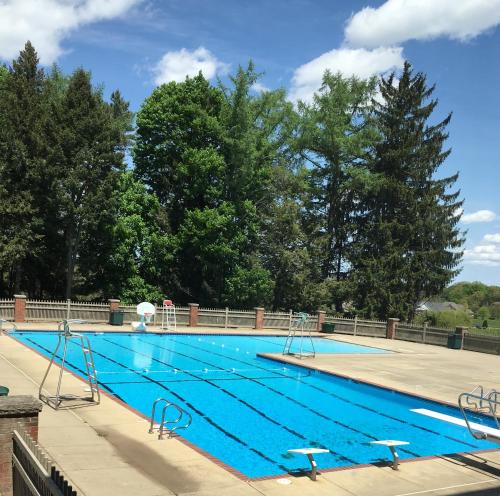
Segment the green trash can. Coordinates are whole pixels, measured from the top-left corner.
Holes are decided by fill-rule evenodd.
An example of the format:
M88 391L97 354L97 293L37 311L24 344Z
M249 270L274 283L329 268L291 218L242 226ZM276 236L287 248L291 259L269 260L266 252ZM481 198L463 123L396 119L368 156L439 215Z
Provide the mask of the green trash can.
M8 396L9 390L10 389L4 386L0 386L0 396Z
M462 335L453 333L448 335L447 343L447 347L450 349L455 349L460 350L462 347Z
M335 324L333 323L323 322L321 328L321 332L326 333L334 333L335 331Z
M124 312L123 310L115 310L110 312L109 324L112 325L119 326L123 326Z

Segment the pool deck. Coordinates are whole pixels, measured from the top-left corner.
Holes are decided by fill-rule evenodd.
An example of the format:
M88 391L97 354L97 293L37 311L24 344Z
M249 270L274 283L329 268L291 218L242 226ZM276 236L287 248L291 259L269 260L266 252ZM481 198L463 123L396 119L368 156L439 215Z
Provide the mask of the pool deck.
M123 496L159 496L175 494L185 496L301 495L362 496L464 495L471 496L500 496L500 450L479 453L434 457L401 463L398 473L387 466L368 466L352 469L324 471L314 483L306 477L285 476L260 480L245 480L179 439L157 440L156 436L147 434L148 421L139 414L111 397L104 394L100 405L56 411L45 405L40 415L39 440L48 453L74 484L79 493L89 496L116 494ZM285 356L286 361L430 398L455 404L459 393L471 389L478 384L492 388L500 388L500 357L472 352L386 339L336 335L332 337L341 341L391 350L391 354L327 354L303 360ZM47 366L47 360L10 337L0 334L0 375L2 385L7 385L13 394L38 394L38 386ZM200 333L257 334L255 330L240 330L178 328L178 332ZM67 392L82 393L83 382L70 373L66 373L64 387ZM84 325L82 329L90 330L123 331L129 329L100 325ZM22 330L55 329L54 324L22 324ZM269 358L284 360L281 354L270 354ZM259 334L281 334L275 331L258 331ZM53 389L55 382L48 382L47 389Z

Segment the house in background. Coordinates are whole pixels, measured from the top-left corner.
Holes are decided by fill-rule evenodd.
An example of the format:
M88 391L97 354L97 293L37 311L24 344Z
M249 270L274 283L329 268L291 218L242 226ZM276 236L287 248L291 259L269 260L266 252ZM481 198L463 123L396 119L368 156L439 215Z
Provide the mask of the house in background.
M425 302L420 302L417 307L417 312L434 311L432 312L453 311L459 311L464 312L471 313L464 305L451 302L434 302L429 301Z

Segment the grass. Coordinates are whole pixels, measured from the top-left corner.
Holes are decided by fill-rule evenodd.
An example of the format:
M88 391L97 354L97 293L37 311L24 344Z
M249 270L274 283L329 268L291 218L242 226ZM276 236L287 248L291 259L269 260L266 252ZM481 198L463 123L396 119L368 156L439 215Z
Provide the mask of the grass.
M500 319L488 319L488 328L476 328L475 325L477 324L482 326L482 321L477 321L472 324L469 328L469 332L472 334L478 334L496 336L500 336Z

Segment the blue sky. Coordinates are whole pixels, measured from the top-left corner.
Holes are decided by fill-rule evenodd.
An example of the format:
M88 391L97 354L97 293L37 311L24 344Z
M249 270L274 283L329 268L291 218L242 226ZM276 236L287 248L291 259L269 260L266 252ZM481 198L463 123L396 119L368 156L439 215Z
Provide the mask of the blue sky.
M426 72L429 83L435 83L439 102L436 119L453 111L449 142L453 152L441 170L443 175L460 171L458 185L465 200L462 228L468 230L463 270L457 280L479 280L491 284L500 284L500 31L500 0L389 0L385 1L309 0L168 0L2 0L0 4L0 59L9 63L28 38L34 43L44 64L55 62L67 73L80 66L92 71L95 83L102 83L107 94L118 87L136 111L158 82L178 80L202 70L207 78L223 77L251 58L264 74L260 82L262 88L286 87L291 99L310 99L325 69L366 77L399 69L407 58L416 70Z

